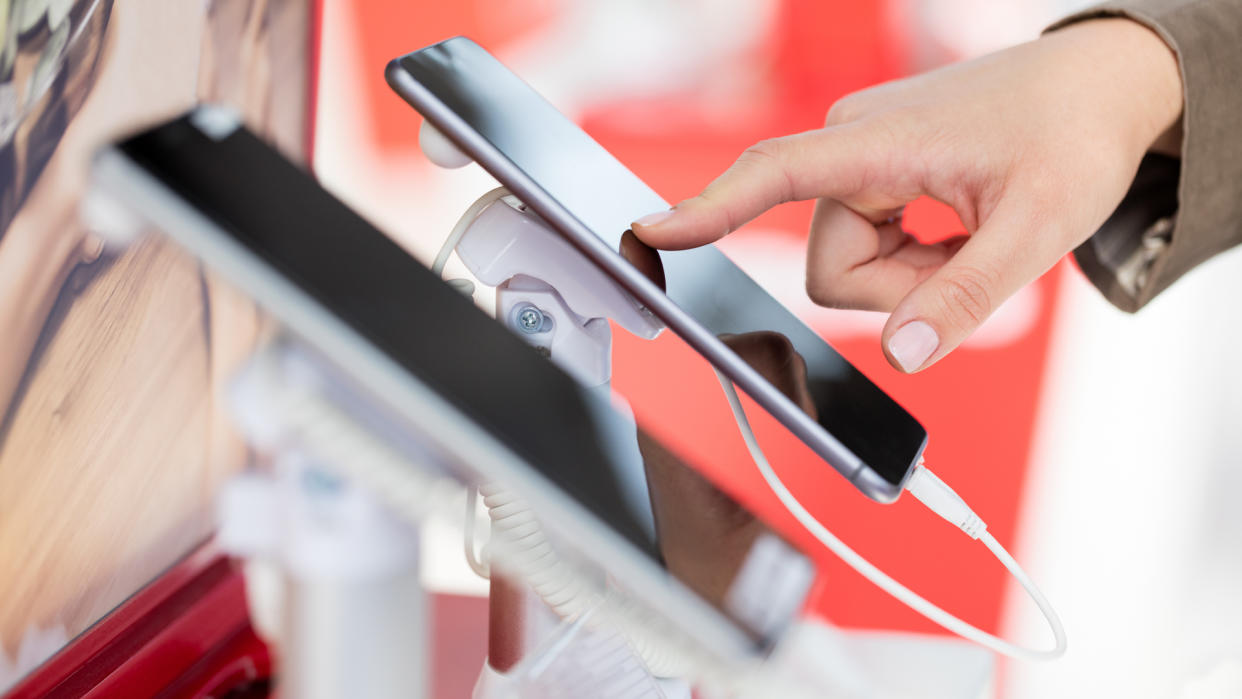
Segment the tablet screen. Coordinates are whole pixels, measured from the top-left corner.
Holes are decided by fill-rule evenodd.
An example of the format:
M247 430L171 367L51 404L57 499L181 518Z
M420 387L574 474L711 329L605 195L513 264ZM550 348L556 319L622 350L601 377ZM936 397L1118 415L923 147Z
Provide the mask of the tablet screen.
M317 185L310 176L243 129L208 136L186 118L130 139L118 147L125 156L211 220L220 234L236 242L278 276L294 284L313 303L335 317L497 439L555 487L744 629L755 643L765 648L800 609L814 572L808 560L732 498L639 429L631 417L591 389L584 388L430 272L395 243ZM259 298L278 319L282 314L275 300Z

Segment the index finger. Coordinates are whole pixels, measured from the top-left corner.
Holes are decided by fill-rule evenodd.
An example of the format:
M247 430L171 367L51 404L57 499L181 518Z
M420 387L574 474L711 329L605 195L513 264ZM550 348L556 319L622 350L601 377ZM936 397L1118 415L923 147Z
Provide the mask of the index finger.
M851 123L763 141L749 148L724 172L695 197L685 200L669 211L651 214L635 221L631 229L643 241L657 248L673 250L697 247L718 240L772 207L785 202L822 197L842 199L864 187L867 162L885 156L867 143L866 132Z

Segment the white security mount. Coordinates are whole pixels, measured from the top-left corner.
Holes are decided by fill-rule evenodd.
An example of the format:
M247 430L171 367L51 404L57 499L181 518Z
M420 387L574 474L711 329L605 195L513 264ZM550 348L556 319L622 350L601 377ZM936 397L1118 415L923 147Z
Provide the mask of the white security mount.
M658 335L663 325L522 203L511 197L503 197L485 208L470 225L457 244L456 251L465 266L483 283L496 288L496 318L545 353L586 385L606 384L611 374L611 319L639 337L650 339Z
M496 288L496 318L589 387L607 383L611 373L611 330L609 319L641 338L654 339L664 327L662 323L516 197L509 195L495 200L476 215L456 242L455 249L462 262L480 282ZM425 121L420 131L420 146L434 164L451 168L467 164L471 159Z

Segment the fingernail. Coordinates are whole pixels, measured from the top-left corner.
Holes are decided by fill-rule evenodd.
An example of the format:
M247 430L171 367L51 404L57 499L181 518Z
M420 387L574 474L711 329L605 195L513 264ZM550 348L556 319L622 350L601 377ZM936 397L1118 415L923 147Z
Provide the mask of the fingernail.
M672 208L668 210L652 213L635 220L633 225L644 226L653 226L666 220L672 216L674 212Z
M939 345L939 339L935 330L928 323L921 321L910 321L897 330L889 340L888 347L890 353L906 373L910 373L920 368L936 350Z

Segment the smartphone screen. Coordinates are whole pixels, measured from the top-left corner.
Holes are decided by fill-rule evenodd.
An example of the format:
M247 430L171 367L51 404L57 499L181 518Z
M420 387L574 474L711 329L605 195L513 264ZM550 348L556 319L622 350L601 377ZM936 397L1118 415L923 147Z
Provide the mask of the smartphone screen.
M646 433L604 396L583 387L420 264L394 242L317 185L311 177L243 128L205 133L200 121L185 117L126 140L116 148L126 161L161 184L163 195L190 204L213 223L208 243L185 232L196 227L174 217L147 189L127 202L192 251L220 250L219 237L240 245L244 253L214 253L217 271L252 269L291 282L305 298L301 301L241 286L314 347L317 339L295 306L313 306L336 318L508 448L556 490L629 545L650 571L674 578L740 628L753 649L766 650L801 609L815 572L807 557ZM627 554L614 547L594 554L607 573L626 582L617 561ZM133 176L115 167L105 175L117 180ZM586 523L578 522L560 535L571 539Z
M397 59L390 64L387 75L391 86L436 126L623 285L650 310L712 362L869 497L886 502L897 498L928 437L920 423L713 246L660 254L667 284L663 292L619 255L621 237L637 217L669 208L666 202L595 141L483 48L460 36ZM718 337L758 332L776 333L786 338L805 362L814 415L808 415L739 359Z

